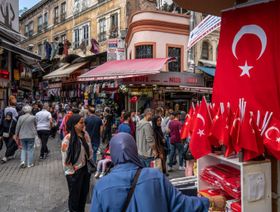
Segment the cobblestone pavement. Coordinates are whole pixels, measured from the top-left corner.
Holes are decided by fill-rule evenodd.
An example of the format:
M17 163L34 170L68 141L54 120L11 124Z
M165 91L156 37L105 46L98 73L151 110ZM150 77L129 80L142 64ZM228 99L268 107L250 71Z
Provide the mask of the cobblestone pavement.
M49 156L46 160L39 160L39 149L35 149L35 166L32 168L19 169L20 157L20 151L17 151L16 158L11 160L4 164L0 164L0 212L67 212L67 205L68 191L65 177L62 170L60 148L60 141L56 139L51 139L48 144L49 148L51 152ZM170 172L169 178L179 177L183 176L184 172L180 171ZM0 153L1 159L4 154L4 149ZM88 210L90 205L88 204L86 208Z

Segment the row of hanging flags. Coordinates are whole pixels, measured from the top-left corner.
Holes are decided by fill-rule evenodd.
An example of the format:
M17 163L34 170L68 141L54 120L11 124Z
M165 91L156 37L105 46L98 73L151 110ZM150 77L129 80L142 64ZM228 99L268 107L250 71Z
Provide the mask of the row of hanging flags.
M192 153L195 158L199 158L211 152L211 146L225 145L226 149L226 156L236 153L243 150L244 154L244 161L249 160L263 154L265 149L276 158L280 160L280 62L279 58L280 40L280 0L265 3L261 3L246 7L225 11L222 14L221 27L218 57L215 77L214 82L212 104L210 105L203 99L200 105L191 108L188 114L182 133L182 137L191 136L190 147Z

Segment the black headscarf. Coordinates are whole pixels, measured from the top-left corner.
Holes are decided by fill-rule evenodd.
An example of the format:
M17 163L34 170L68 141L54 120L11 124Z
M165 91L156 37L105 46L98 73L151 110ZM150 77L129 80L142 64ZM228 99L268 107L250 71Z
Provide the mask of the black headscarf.
M157 147L158 146L162 146L163 144L163 142L164 136L161 128L162 127L157 125L157 120L162 118L159 116L154 116L152 120L152 124L154 132L155 139Z
M89 152L89 147L84 137L84 134L82 138L78 137L77 132L76 134L75 126L80 120L83 117L77 114L73 114L70 118L67 123L68 128L69 126L70 134L70 138L69 145L67 153L66 163L69 164L71 163L72 165L76 163L80 155L81 149L81 142L85 150L87 158L89 158L90 153Z

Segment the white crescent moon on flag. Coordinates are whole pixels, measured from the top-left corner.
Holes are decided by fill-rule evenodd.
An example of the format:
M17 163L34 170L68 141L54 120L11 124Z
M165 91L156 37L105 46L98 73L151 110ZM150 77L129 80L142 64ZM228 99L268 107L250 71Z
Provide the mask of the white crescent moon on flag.
M277 127L271 126L273 127L268 128L266 132L265 133L265 137L270 140L272 140L268 135L269 131L274 130L275 130L279 133L280 133L279 129Z
M239 119L241 118L236 118L235 120L234 118L233 125L235 127L236 122L241 120Z
M204 117L200 114L198 112L197 117L197 118L202 120L203 124L204 127L205 125L205 121Z
M235 36L232 45L232 52L236 59L238 59L236 55L236 47L238 43L241 39L243 35L247 34L251 34L255 35L260 39L262 48L260 53L257 59L258 60L263 54L266 48L267 44L267 37L265 32L260 26L256 25L244 25Z

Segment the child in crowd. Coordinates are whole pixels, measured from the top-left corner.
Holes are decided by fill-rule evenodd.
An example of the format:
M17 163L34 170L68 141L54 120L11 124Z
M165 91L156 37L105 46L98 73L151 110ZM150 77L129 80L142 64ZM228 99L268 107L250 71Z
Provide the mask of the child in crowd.
M103 177L106 173L106 169L107 169L109 164L112 163L111 156L110 157L110 152L109 145L108 145L105 150L104 153L104 159L100 160L97 165L97 171L95 175L95 178L99 178Z

